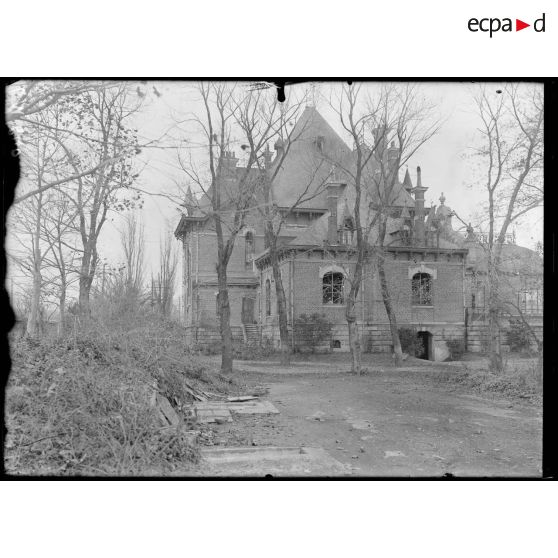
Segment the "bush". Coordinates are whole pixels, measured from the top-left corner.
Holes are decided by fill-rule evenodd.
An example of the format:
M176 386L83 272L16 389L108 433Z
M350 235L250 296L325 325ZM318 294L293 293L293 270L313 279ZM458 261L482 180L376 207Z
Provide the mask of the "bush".
M235 344L233 348L234 352L234 357L240 360L255 360L264 359L274 355L278 352L269 338L265 338L262 343Z
M449 360L455 361L460 360L466 351L465 344L463 339L450 339L445 341L450 354Z
M511 319L510 322L509 329L507 332L507 341L511 351L518 352L529 351L531 347L531 334L528 325L519 319Z
M421 341L418 337L417 330L413 328L399 328L398 331L402 351L409 354L411 356L415 356L420 353L422 349L422 345Z
M312 315L303 314L296 318L294 326L295 346L296 349L307 348L313 353L319 345L323 344L331 338L332 330L332 326L325 315L321 315L317 313L310 314Z

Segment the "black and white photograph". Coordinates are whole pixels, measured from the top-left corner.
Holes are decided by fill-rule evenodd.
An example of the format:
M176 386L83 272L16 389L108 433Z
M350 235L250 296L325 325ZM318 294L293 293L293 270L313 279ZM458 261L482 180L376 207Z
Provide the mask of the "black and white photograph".
M11 369L5 392L4 472L12 478L432 478L542 478L543 315L544 83L533 81L271 81L244 80L20 79L6 86L5 116L13 144L10 163L19 166L19 179L6 220L6 287L14 317L9 339Z

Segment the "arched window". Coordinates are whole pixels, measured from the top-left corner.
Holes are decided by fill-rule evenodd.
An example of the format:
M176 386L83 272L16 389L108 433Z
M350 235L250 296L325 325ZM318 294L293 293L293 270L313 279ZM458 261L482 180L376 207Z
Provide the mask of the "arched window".
M344 277L342 273L338 272L328 272L323 275L322 282L322 286L323 304L335 304L339 305L344 304Z
M271 284L269 279L267 279L265 285L265 298L266 312L266 316L270 316L271 314Z
M245 232L245 266L248 270L252 268L252 263L255 250L254 234L250 231Z
M432 276L427 273L415 273L412 278L412 305L421 305L432 306Z

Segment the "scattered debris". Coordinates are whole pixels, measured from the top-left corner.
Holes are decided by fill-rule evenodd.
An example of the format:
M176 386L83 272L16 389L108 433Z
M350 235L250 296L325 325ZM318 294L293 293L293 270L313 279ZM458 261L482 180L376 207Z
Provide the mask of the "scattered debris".
M279 412L271 402L267 400L263 401L255 400L257 401L235 402L229 402L225 403L230 411L237 414L254 414L258 415L275 414L279 414Z
M386 450L385 453L385 458L396 457L406 457L404 453L400 451L396 450L394 451Z
M323 418L325 415L325 413L323 411L318 411L313 414L306 417L307 420L311 420L322 421L326 420Z
M241 402L253 400L258 399L258 396L250 395L245 395L247 396L242 396L228 397L227 400L229 402Z
M201 402L194 405L195 412L198 422L203 423L214 423L223 424L227 422L233 422L232 416L229 411L222 402Z

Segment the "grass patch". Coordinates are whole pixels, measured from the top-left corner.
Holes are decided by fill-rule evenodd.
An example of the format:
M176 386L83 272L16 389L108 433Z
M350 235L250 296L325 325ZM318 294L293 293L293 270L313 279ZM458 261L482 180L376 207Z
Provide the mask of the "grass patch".
M536 362L528 361L521 364L508 366L502 374L492 373L488 368L478 369L469 369L465 363L461 368L431 370L425 373L436 382L452 387L461 387L470 392L483 395L494 395L516 400L530 401L539 404L542 400L542 385Z
M92 319L76 328L63 338L34 341L23 338L11 340L12 368L6 393L6 424L8 431L5 448L5 469L10 474L43 475L164 475L193 466L198 460L198 448L187 431L197 426L180 410L193 400L186 385L198 387L207 392L223 394L242 391L242 387L233 379L222 376L201 363L187 349L182 328L147 312L133 320L120 317L111 321ZM160 394L165 395L182 417L183 423L179 429L163 429L156 411L150 404L155 384Z

